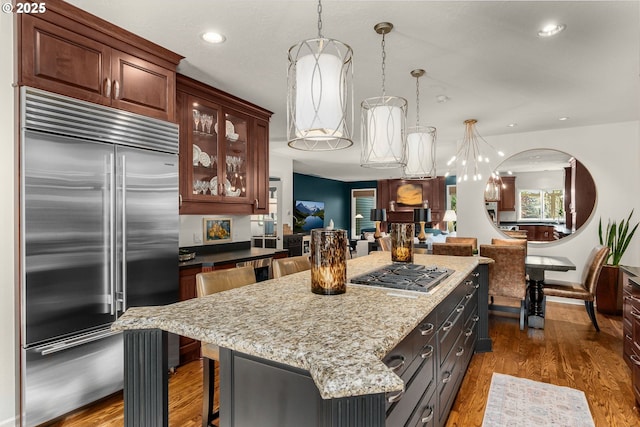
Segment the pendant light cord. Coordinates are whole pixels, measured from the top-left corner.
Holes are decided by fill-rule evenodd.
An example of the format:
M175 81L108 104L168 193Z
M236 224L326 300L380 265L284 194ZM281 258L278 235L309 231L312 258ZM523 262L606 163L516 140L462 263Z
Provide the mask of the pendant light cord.
M382 96L384 99L386 93L385 82L386 75L385 74L385 63L386 59L385 44L385 33L383 32L382 36L382 40L381 44L382 48Z
M419 96L419 77L420 76L416 77L416 127L419 127L420 107Z
M319 0L318 3L317 11L318 13L318 38L320 39L324 38L322 36L322 18L321 20L322 9L321 0Z

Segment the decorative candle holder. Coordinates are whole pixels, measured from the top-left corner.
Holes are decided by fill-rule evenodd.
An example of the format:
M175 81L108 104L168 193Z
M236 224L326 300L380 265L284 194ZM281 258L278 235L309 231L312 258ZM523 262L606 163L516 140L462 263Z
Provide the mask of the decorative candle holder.
M391 223L391 240L392 244L391 253L391 258L393 262L400 262L413 263L414 225L415 224L410 223Z
M348 248L348 242L346 230L311 229L311 254L310 258L311 262L311 289L313 293L324 295L333 295L345 293L347 280L346 269L346 256Z

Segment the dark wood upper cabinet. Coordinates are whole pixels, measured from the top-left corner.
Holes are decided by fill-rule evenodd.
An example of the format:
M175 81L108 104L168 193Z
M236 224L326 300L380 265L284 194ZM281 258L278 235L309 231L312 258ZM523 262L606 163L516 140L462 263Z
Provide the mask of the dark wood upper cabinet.
M516 201L515 181L516 177L514 176L505 176L501 178L503 186L500 190L500 200L498 203L498 211L515 211Z
M180 190L182 202L180 208L180 214L263 214L269 212L269 121L271 112L234 96L185 76L177 74L177 97L178 119L180 126Z
M34 87L91 102L129 111L147 116L175 122L175 73L177 65L182 57L60 0L52 0L47 3L47 12L38 15L24 14L19 15L19 84Z

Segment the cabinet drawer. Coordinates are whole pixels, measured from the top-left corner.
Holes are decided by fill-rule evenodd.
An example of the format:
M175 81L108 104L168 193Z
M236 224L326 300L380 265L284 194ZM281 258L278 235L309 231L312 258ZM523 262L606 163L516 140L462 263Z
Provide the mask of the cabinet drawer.
M438 404L439 420L448 413L457 389L456 385L458 377L458 373L459 367L456 365L460 363L459 359L464 353L458 348L461 343L461 340L456 341L455 351L451 351L442 363L438 376Z
M433 389L431 389L426 391L422 398L416 407L415 410L406 426L409 427L435 427L437 419L436 413L435 394Z
M435 317L432 313L420 323L418 327L414 330L381 360L406 382L412 377L418 366L413 366L412 361L419 356L424 355L424 348L435 335Z
M415 365L418 369L409 369L405 372L414 372L414 374L409 380L405 380L405 390L402 392L387 393L387 404L386 408L387 412L386 424L390 426L401 426L405 424L423 395L427 390L431 392L435 389L435 367L436 352L433 344L436 340L432 340L422 348L422 352L415 358L411 365Z
M438 331L439 349L439 359L442 364L447 356L450 352L462 330L464 319L464 305L461 301L456 307Z

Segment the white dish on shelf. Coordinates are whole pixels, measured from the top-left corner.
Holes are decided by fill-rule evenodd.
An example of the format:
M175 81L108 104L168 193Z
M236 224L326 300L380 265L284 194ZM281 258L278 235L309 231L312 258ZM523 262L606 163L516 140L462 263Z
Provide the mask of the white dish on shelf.
M199 159L200 163L205 167L210 167L211 163L211 159L209 155L206 152L202 151L200 152Z
M235 134L235 130L234 126L232 122L228 120L226 120L225 127L226 127L225 132L226 132L226 136L228 136L232 134ZM217 134L218 132L218 123L216 122L215 126L214 124L214 129Z
M231 191L231 185L229 180L225 179L224 187L226 196L235 197L239 197L241 190L237 188L235 191ZM210 179L210 191L212 195L218 195L218 180L217 176Z
M239 139L239 135L235 133L229 133L231 134L227 134L227 138L231 141L234 142L238 140Z
M200 159L201 152L202 152L200 148L195 144L193 144L193 165L196 166L197 166Z

